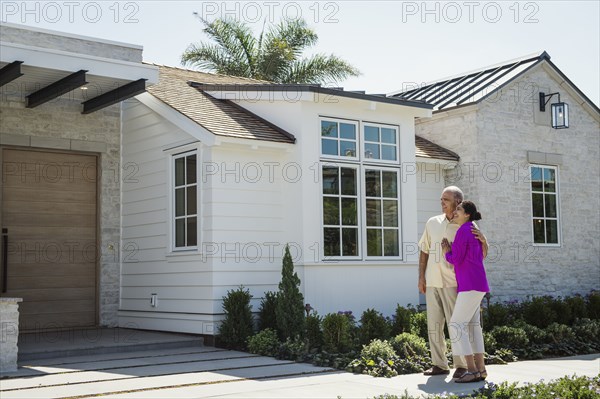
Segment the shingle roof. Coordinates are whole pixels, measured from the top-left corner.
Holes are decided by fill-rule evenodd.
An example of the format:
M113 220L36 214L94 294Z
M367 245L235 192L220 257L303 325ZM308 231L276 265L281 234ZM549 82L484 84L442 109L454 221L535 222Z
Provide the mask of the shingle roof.
M433 104L435 111L466 105L480 101L504 85L511 81L526 70L545 60L549 60L550 56L545 52L538 53L502 63L471 72L462 75L444 79L425 85L415 89L397 93L390 96L413 101L418 100Z
M439 159L444 160L459 161L460 157L455 153L419 136L415 136L416 153L416 157L425 158Z
M265 82L251 79L206 73L158 65L159 69L159 82L147 88L148 92L214 134L220 136L289 143L295 143L295 137L289 133L228 100L219 100L190 86L187 82L204 82L208 84L260 84Z

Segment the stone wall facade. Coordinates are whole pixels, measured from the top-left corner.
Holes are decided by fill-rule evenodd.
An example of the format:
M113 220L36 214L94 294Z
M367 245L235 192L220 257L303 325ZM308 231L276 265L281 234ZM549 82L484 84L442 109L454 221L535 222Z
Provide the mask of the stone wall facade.
M461 158L460 165L446 176L446 184L456 184L464 190L466 198L473 200L481 211L483 218L480 224L491 244L490 254L485 262L494 300L503 301L541 295L562 296L587 293L600 287L600 215L600 127L598 121L578 104L571 91L564 89L547 69L539 65L508 86L476 105L435 114L432 119L420 121L416 127L417 134L458 153ZM531 163L558 166L559 229L562 235L559 246L541 246L533 244L531 195L529 167ZM550 106L544 114L539 111L538 91L549 93L560 91L562 100L570 105L570 128L557 130L550 127Z
M0 299L0 374L13 372L17 370L18 350L19 320L18 304L22 300L19 298L8 298L4 297Z

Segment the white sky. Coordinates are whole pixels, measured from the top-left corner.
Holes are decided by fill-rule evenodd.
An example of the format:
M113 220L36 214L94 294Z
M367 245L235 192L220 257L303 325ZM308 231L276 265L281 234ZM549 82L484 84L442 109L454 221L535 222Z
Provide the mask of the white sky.
M197 1L40 1L32 2L0 0L0 17L2 21L142 45L145 61L180 67L180 55L190 43L204 40L200 23L192 14L197 12L209 19L226 16L238 18L250 23L260 32L264 20L277 22L283 16L294 17L301 14L320 36L316 52L333 53L343 58L361 70L362 76L340 83L345 89L365 90L369 93L388 93L400 89L406 84L420 84L546 50L554 62L596 105L600 104L600 1L461 1L439 2L405 1L253 1L247 2Z

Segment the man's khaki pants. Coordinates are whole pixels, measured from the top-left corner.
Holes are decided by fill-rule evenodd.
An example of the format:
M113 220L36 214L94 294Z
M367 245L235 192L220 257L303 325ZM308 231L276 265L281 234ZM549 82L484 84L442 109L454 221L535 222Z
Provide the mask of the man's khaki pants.
M438 288L436 287L426 287L427 319L432 362L436 366L443 369L448 369L448 362L446 356L446 346L444 330L444 325L450 322L454 309L457 297L457 287ZM467 368L465 359L461 356L453 356L453 362L454 368Z

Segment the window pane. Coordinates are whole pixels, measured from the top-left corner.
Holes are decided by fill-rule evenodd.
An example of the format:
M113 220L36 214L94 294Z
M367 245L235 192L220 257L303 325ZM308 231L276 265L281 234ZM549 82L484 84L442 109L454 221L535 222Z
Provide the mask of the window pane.
M540 219L533 219L534 244L535 243L545 243L544 225L544 221Z
M382 234L381 230L377 229L367 229L367 256L382 256Z
M322 154L329 155L338 155L338 140L322 139Z
M545 216L548 217L557 217L556 200L556 196L551 194L544 195L545 199L545 212L546 212Z
M192 184L196 183L196 172L197 168L196 163L196 155L192 155L187 157L186 158L186 168L187 180L186 178L187 184Z
M340 123L340 137L343 138L351 139L355 140L356 138L356 126L352 124Z
M382 158L380 159L387 160L396 160L396 146L382 145L381 148L381 152Z
M356 169L348 168L341 168L341 191L342 195L357 195L357 178L356 173L357 173Z
M395 144L396 142L396 130L394 129L385 128L381 128L381 141L382 143L386 143Z
M342 224L347 225L358 226L357 219L358 221L357 214L357 200L354 198L342 198Z
M531 170L531 187L533 191L542 191L542 175L541 168L537 167L532 167Z
M546 237L547 241L546 242L550 244L557 244L558 242L558 232L557 221L555 220L547 220L545 221L546 225Z
M381 197L380 176L380 171L376 170L365 170L365 188L367 197Z
M543 194L538 194L534 193L532 194L533 216L536 217L544 217L543 198Z
M338 228L324 228L324 256L340 256L340 233Z
M549 169L544 169L544 191L547 192L554 192L556 191L555 184L555 169L551 169L547 168Z
M365 140L367 141L378 142L380 141L379 136L379 128L371 126L365 126L364 128L365 136Z
M379 149L379 145L377 144L373 144L365 143L365 158L369 158L380 159Z
M196 216L191 218L187 218L187 246L196 246L197 244L197 220Z
M384 232L384 256L399 256L399 249L398 230L394 229L393 230L385 229Z
M339 197L323 197L323 223L326 225L340 225L339 214Z
M387 227L398 227L398 202L395 200L383 200L383 225Z
M182 157L175 160L175 184L176 186L180 186L184 184L185 180L185 158Z
M323 194L339 194L339 169L336 167L323 167L322 171L323 177Z
M193 215L197 213L197 205L196 190L196 186L186 187L187 195L187 215Z
M185 245L185 219L181 218L183 219L177 219L175 222L175 246L178 247L184 247Z
M342 256L358 256L358 229L350 228L342 228Z
M382 171L383 198L384 197L388 198L398 198L397 181L397 172Z
M340 154L341 156L354 157L356 156L356 143L354 142L341 140L340 143Z
M366 220L367 226L381 226L381 204L379 198L374 200L366 200Z
M185 188L179 188L175 190L175 216L184 216L185 214Z
M323 137L338 137L337 126L337 122L323 121L321 121L321 133Z

